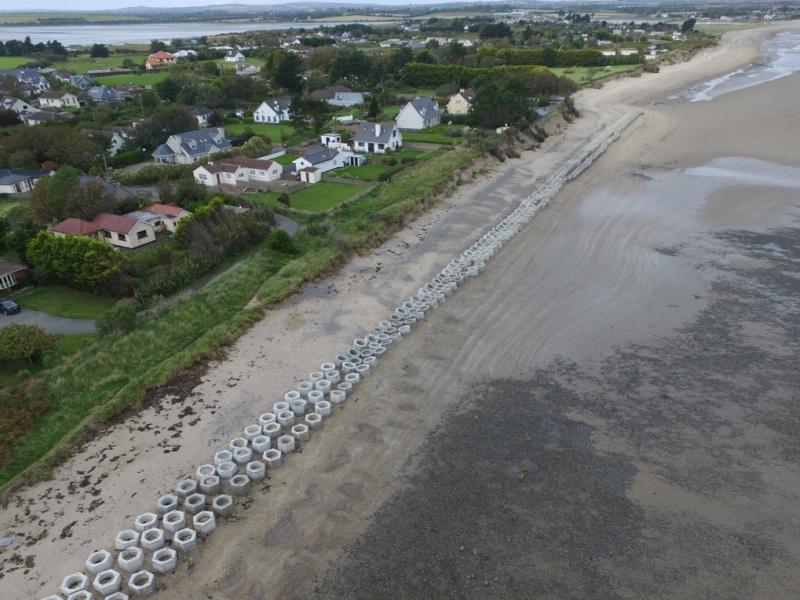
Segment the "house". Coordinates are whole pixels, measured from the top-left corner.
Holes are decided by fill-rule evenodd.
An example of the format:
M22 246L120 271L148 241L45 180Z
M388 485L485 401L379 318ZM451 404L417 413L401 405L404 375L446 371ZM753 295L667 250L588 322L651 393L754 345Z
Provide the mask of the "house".
M149 55L144 63L147 70L157 69L174 65L177 60L176 56L170 53L163 51L159 51Z
M81 236L97 238L101 238L100 227L91 222L85 221L81 219L70 217L48 229L57 237L76 236Z
M330 148L338 148L342 143L342 137L340 133L331 132L320 135L320 141L323 146Z
M205 164L194 170L195 180L207 186L250 184L262 182L264 183L280 179L283 172L283 166L274 161L237 156Z
M0 259L0 290L4 290L9 289L21 282L25 281L27 277L27 267L20 264Z
M81 74L82 75L73 75L70 77L69 84L80 89L84 90L94 85L93 80L89 76Z
M39 179L43 176L47 174L47 171L36 169L0 169L0 193L5 194L17 194L32 191Z
M123 95L119 92L103 86L92 86L85 91L89 99L99 103L107 103L120 102L124 101Z
M53 78L60 82L69 84L71 81L72 73L65 69L56 69L52 74Z
M41 94L38 99L39 105L43 107L70 108L78 108L79 104L78 97L70 92L60 91L46 91Z
M242 77L255 77L261 74L260 68L255 65L236 64L236 75Z
M402 147L403 143L402 135L397 125L388 121L387 123L362 123L356 132L353 137L353 146L356 151L384 154L388 151L395 151Z
M125 248L133 249L154 241L156 237L155 228L152 224L129 217L107 213L99 213L91 222L100 229L101 239L112 245Z
M351 93L353 90L345 86L338 85L334 85L325 88L313 91L310 95L315 99L322 100L327 102L333 99L337 93Z
M475 96L474 90L470 89L461 89L459 92L450 97L446 107L446 113L453 115L467 115Z
M293 161L295 172L302 178L301 172L313 167L320 172L320 176L324 173L337 168L360 165L366 163L366 158L353 152L319 146L315 146L307 149L302 156Z
M190 164L198 160L207 158L213 154L230 150L232 146L225 136L224 128L208 128L177 134L170 136L167 142L158 147L152 154L157 163L180 164Z
M400 129L415 130L419 130L433 127L440 124L441 120L441 114L439 108L438 103L429 97L418 97L408 103L401 109L396 118L396 123Z
M106 152L108 156L114 157L128 145L132 138L133 128L120 126L107 130L102 130L82 129L80 134L90 139L99 139L107 144Z
M240 51L231 49L226 51L225 60L227 62L237 63L244 62L246 59L244 55Z
M37 112L38 108L34 107L30 104L22 100L8 96L0 98L0 109L11 111L19 115L25 112Z
M46 77L37 69L27 68L19 68L15 69L10 69L0 70L0 78L7 77L15 79L25 89L33 93L40 93L50 89L50 84Z
M180 207L173 205L156 203L147 208L147 212L154 213L160 216L165 230L171 232L175 231L180 220L191 215L191 213Z
M328 105L339 107L347 107L361 105L365 104L365 96L360 92L337 92L332 99L326 101Z
M194 107L188 110L196 119L199 127L204 128L208 127L209 123L209 119L214 113L214 111L208 108L202 107Z
M27 126L34 126L49 122L64 122L70 120L74 115L67 112L56 112L44 110L40 110L35 112L27 112L20 115L20 117Z
M254 121L258 123L277 123L291 120L290 108L292 100L288 97L283 97L262 102L260 106L254 111L253 116Z
M185 50L180 50L174 53L175 59L191 59L196 58L198 54L196 51L189 49L183 49Z

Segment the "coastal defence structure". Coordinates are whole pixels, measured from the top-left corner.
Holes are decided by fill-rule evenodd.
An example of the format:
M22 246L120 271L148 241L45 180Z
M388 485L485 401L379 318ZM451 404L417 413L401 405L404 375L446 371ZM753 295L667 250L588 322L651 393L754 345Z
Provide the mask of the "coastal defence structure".
M235 499L250 494L252 482L264 479L269 472L291 462L291 453L318 436L326 419L332 417L364 378L375 372L379 360L433 310L440 306L468 280L479 275L493 256L547 206L567 182L577 177L593 163L642 112L633 110L603 130L578 152L565 162L539 187L521 202L519 206L445 267L413 296L400 304L387 319L379 322L370 334L355 339L345 351L322 365L280 399L264 406L265 412L243 427L242 435L230 440L228 447L218 450L209 461L198 466L194 478L178 481L174 492L157 498L151 510L136 517L130 528L121 530L107 547L88 555L84 570L67 575L62 582L58 593L43 600L93 598L95 593L109 600L148 596L155 591L157 577L173 571L182 555L195 549L202 539L213 534L219 521L235 512Z

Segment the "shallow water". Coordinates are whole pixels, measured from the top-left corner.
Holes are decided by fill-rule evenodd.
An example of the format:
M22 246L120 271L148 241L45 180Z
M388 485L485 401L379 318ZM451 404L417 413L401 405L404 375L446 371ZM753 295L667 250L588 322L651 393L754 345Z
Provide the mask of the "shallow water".
M734 91L761 84L788 76L800 70L800 32L793 31L779 33L762 42L761 57L751 65L736 70L714 79L702 83L689 89L685 94L676 96L675 98L685 98L692 102L698 102L709 101L717 97Z

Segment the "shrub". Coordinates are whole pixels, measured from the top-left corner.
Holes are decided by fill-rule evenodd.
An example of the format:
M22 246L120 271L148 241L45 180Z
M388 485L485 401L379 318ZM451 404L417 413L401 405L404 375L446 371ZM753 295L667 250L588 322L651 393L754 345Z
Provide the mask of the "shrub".
M280 253L289 255L296 254L298 250L294 241L290 235L283 230L279 229L272 233L267 242L267 247L272 250Z
M14 441L29 429L38 418L52 406L53 400L46 388L35 380L29 379L16 388L12 394L0 395L0 465L7 463L10 457L10 449Z
M132 299L122 299L117 302L111 310L97 320L97 328L99 333L106 335L113 333L123 333L128 332L135 328L137 320L137 311L138 303Z
M310 236L320 237L328 234L329 230L329 226L325 223L318 221L311 223L306 227L306 231Z
M397 159L394 157L389 157L384 160L384 163L388 165L393 166L397 164Z
M7 360L16 360L25 359L30 365L40 359L43 353L55 343L55 337L47 334L39 327L35 325L26 325L14 323L0 330L0 359Z

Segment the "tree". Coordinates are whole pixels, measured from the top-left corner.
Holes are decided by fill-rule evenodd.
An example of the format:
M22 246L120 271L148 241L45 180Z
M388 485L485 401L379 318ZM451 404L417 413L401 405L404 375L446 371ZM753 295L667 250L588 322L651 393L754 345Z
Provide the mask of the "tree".
M28 243L44 228L34 222L29 216L19 221L6 236L7 247L11 248L24 263L29 264L27 253Z
M93 291L118 273L121 257L110 245L98 239L82 236L74 236L58 237L48 231L41 231L28 244L27 257L39 277L45 280L75 288Z
M99 178L95 177L74 187L67 195L62 217L74 217L86 220L92 220L99 212L114 212L116 207L113 195L105 181Z
M374 93L371 97L368 111L367 118L376 118L381 114L381 110L377 98L377 97Z
M4 216L0 216L0 252L6 247L6 236L10 230L10 225L8 219Z
M135 128L134 141L137 147L145 148L151 151L164 142L172 135L196 129L197 123L195 118L187 108L178 106L167 106L156 109L152 116L146 119Z
M155 39L150 41L150 53L154 53L166 50L168 46L166 43L160 40Z
M297 93L301 91L303 87L302 72L303 68L302 59L296 54L281 50L274 50L268 57L264 67L265 74L270 78L275 86L282 88L292 93Z
M297 253L297 248L291 236L285 231L281 229L276 229L270 236L267 241L267 247L272 250L280 253L289 255Z
M47 161L52 161L58 165L72 165L87 172L96 162L101 149L96 142L81 135L79 128L61 125L35 127L15 128L6 131L7 135L0 137L0 165L11 168L35 168Z
M0 112L0 127L9 127L21 124L22 122L19 117L14 111L2 109Z
M32 214L40 222L45 223L55 220L62 220L67 217L76 215L69 215L67 211L68 199L70 195L80 182L80 171L74 167L66 166L60 169L53 175L40 178L33 191L30 203Z
M512 37L512 32L510 26L505 23L491 23L483 26L480 31L479 35L481 39L510 38Z
M278 200L281 204L285 205L287 208L290 207L290 198L287 192L282 192L279 197Z
M34 325L13 324L0 329L0 358L7 360L14 360L25 359L31 366L36 361L40 359L44 352L52 346L56 337L48 335L39 327Z
M132 299L120 299L110 310L97 320L97 328L100 334L106 335L119 332L122 333L129 332L135 328L137 320L137 302Z
M261 136L254 135L242 146L241 150L244 155L250 158L258 158L266 155L271 152L271 144Z
M94 44L90 50L90 58L104 58L108 57L110 53L108 47L103 44Z
M690 32L694 29L696 22L696 18L690 18L683 22L681 26L681 32L685 34Z

